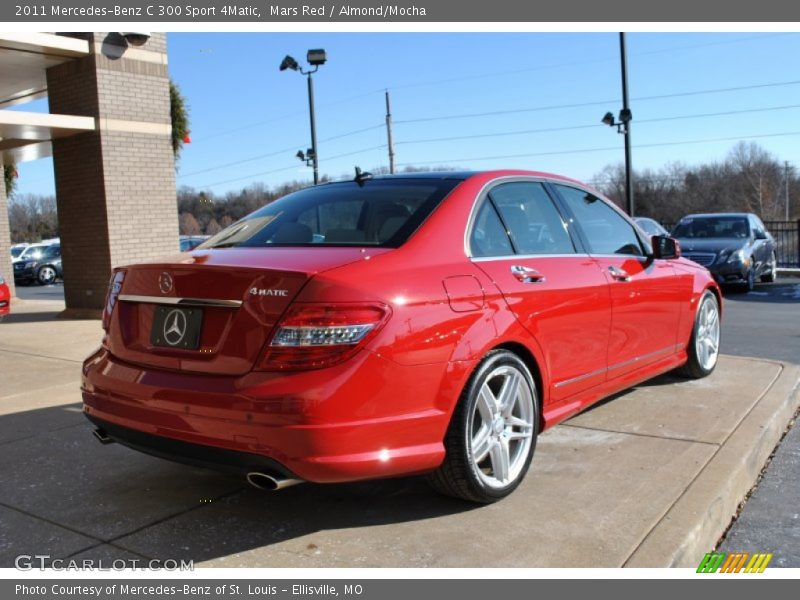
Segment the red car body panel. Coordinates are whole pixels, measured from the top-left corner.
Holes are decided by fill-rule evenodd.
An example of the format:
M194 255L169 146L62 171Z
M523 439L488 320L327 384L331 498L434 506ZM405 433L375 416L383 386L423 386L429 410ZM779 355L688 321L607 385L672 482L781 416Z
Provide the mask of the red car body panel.
M486 186L502 178L527 177L581 184L553 175L518 170L474 174L463 180L400 248L233 248L194 251L161 261L128 267L103 346L84 363L82 387L85 411L92 420L191 444L268 457L299 478L317 482L334 482L426 472L435 469L444 459L443 441L453 410L476 365L487 352L500 346L517 350L530 365L540 390L542 427L551 427L600 399L685 363L697 301L707 288L719 292L708 272L683 259L665 261L588 255L469 259L466 250L466 230L477 199ZM385 305L392 314L379 331L352 357L332 367L300 371L262 371L261 360L277 323L288 306L309 303L332 305L355 302ZM242 301L241 307L206 307L199 351L154 347L149 341L154 305L124 301L126 296L182 297ZM510 275L512 263L537 268L546 278L532 290ZM612 264L631 274L631 282L618 285L607 275ZM253 296L253 287L286 290L281 297ZM158 279L165 270L172 275L173 287L165 294Z
M0 283L0 317L9 314L11 309L11 296L9 286L5 283Z

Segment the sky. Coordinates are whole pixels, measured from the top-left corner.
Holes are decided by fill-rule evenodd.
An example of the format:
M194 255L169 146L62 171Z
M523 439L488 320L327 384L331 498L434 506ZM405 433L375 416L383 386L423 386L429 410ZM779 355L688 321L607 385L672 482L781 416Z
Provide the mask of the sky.
M593 179L605 166L623 161L623 137L599 121L608 110L617 115L621 107L619 36L615 33L179 33L168 35L169 71L190 106L191 143L185 146L177 168L177 185L224 194L259 182L271 187L292 180L311 181L312 171L295 157L297 150L310 147L307 88L303 75L277 69L284 55L291 54L303 64L308 48L325 48L329 61L314 75L320 172L336 178L351 174L356 164L365 170L387 165L384 90L390 91L397 165L442 166L473 169L518 168L549 171L587 181ZM687 164L723 159L739 138L755 142L800 169L800 33L745 33L696 34L632 33L627 36L634 169L657 168L676 162ZM18 193L54 194L51 159L19 164ZM46 100L16 107L21 110L47 111Z

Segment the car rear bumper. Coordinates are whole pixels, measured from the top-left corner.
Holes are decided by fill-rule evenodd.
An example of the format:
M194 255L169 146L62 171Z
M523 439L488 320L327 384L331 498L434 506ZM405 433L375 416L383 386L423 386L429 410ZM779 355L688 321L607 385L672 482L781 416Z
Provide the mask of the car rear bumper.
M444 458L443 439L456 396L443 400L442 385L455 375L467 374L465 364L402 366L364 350L344 364L326 369L292 373L252 373L236 378L161 371L123 363L101 349L84 362L82 389L85 415L112 438L142 451L162 457L216 469L243 472L259 467L313 482L340 482L425 472L435 469Z

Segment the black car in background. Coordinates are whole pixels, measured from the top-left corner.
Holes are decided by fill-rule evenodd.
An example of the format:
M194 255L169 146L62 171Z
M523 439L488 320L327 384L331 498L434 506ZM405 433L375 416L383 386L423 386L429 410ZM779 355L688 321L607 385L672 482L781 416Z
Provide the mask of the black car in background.
M714 214L694 214L683 217L670 234L680 242L682 255L707 268L720 284L734 284L751 291L754 287L757 279L763 282L773 282L776 277L777 262L775 241L757 215L750 213L718 213Z
M15 284L25 284L35 282L41 285L48 285L54 283L57 278L63 277L60 244L53 244L43 249L37 258L23 259L13 263L14 275Z

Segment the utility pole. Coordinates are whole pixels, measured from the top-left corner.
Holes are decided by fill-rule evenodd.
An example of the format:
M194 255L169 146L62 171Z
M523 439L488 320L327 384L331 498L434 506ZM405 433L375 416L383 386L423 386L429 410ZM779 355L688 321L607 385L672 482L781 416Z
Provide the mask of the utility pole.
M387 142L388 146L389 166L390 174L395 174L395 154L393 140L392 118L390 104L390 96L388 88L385 92L386 118Z
M623 103L623 107L621 115L625 115L628 120L622 119L625 123L624 135L625 153L626 198L627 213L631 217L635 215L634 206L634 199L631 144L631 113L629 105L626 45L625 32L620 32L620 41L621 69Z
M789 189L790 171L789 162L785 160L785 220L789 222L790 214Z

